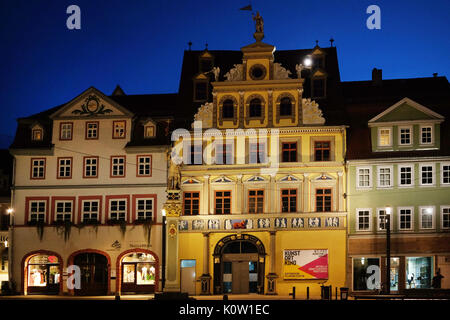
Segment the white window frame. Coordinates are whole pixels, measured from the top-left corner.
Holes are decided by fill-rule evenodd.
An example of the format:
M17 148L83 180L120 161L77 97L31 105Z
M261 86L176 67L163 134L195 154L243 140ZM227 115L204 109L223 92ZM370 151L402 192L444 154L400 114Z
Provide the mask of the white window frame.
M442 162L440 165L440 182L441 186L450 186L450 181L446 183L444 181L444 166L449 166L450 168L450 162Z
M435 206L419 206L419 229L424 230L434 230L435 228ZM422 224L422 219L423 215L428 214L423 212L424 210L428 210L430 209L432 210L431 214L432 220L432 224L431 228L424 228Z
M92 140L98 139L99 135L98 136L99 130L99 122L88 121L85 125L86 125L86 135L85 139L89 140L93 139ZM95 127L90 127L90 125L95 125ZM92 136L89 136L90 135Z
M30 200L28 206L29 206L28 213L28 221L43 221L45 223L47 219L47 209L48 201L46 200ZM32 214L32 210L31 212L32 207L32 203L44 203L44 210L43 214L44 218L43 220L37 219L36 220L32 220L31 216ZM36 212L37 218L38 218L40 213ZM39 207L39 204L36 206Z
M377 188L384 189L394 188L393 187L393 177L394 173L392 164L387 166L377 166ZM389 186L385 186L380 184L380 170L382 169L389 169L390 171L390 184Z
M122 210L117 210L117 212L115 210L114 212L117 213L117 217L114 221L123 221L128 222L128 216L127 218L128 210L128 199L126 198L119 198L115 199L110 199L108 204L109 208L108 213L108 218L109 220L114 220L111 218L113 212L112 210L112 204L113 202L117 202L117 205L119 205L119 201L125 201L125 208L123 211L125 217L124 220L119 219L119 214L122 213Z
M34 179L45 179L46 171L46 159L44 158L35 158L31 159L31 178ZM35 174L35 168L37 168L37 175L33 175ZM41 164L41 161L43 161L43 164ZM41 172L41 168L42 170L42 175ZM34 162L37 161L37 163Z
M372 174L373 174L372 170L372 166L366 166L362 167L356 167L356 189L371 189L373 185L373 179ZM360 183L360 175L359 170L369 170L369 186L361 186Z
M73 221L74 206L74 202L71 200L56 200L54 206L54 221L65 222L63 221ZM65 220L64 217L67 214L65 211L61 213L58 213L57 208L58 210L58 204L59 204L61 203L65 204L70 203L70 210L71 208L70 214L70 218L69 220ZM57 218L58 214L62 214L63 218L62 220ZM65 208L65 205L62 207Z
M435 165L435 163L423 163L419 164L419 185L422 186L435 186L436 184ZM429 167L431 166L432 168L432 183L423 183L422 178L422 168L425 167Z
M355 223L356 223L355 230L358 232L371 232L372 230L372 209L370 208L357 208L355 218L356 216ZM365 211L369 212L369 224L368 229L360 229L359 224L360 215L359 215L361 211Z
M398 224L398 230L401 231L413 231L414 229L414 207L399 207L397 208ZM401 228L401 210L410 210L411 213L410 228L406 229L405 228ZM391 221L392 223L392 218Z
M140 177L148 177L152 176L152 156L150 155L138 155L137 158L137 176ZM147 175L145 172L147 169L147 165L149 173ZM141 170L142 169L144 173L140 174ZM144 162L141 162L141 159L144 159ZM149 159L148 161L147 163L147 159Z
M392 127L378 127L377 134L377 140L378 138L377 145L378 147L383 148L392 147L393 137L393 132ZM381 145L381 130L389 130L389 145Z
M420 125L419 138L419 145L433 145L434 143L434 125L432 124L429 124L425 125ZM431 142L426 142L424 143L422 139L422 129L425 128L431 128Z
M448 215L450 220L450 204L448 205L444 205L440 206L440 226L441 230L450 230L450 226L448 227L444 227L444 209L448 209L449 211Z
M65 122L60 124L60 140L72 140L73 124L74 123L69 122Z
M59 158L58 161L58 168L57 166L58 172L58 178L71 178L72 176L72 158ZM64 171L64 175L61 175L61 168L64 168L63 173ZM61 161L65 162L69 160L69 164L65 163L62 164Z
M87 200L82 200L81 205L80 212L81 210L81 216L80 218L83 223L85 220L84 216L85 214L89 214L89 220L93 220L92 218L92 214L95 213L97 214L97 219L95 220L99 221L100 215L100 200L96 199L85 199ZM84 209L84 204L87 202L91 203L90 204L90 208L89 212L85 212ZM92 203L95 202L97 203L97 212L92 211Z
M380 211L385 211L386 213L386 207L380 207L375 210L377 210L376 223L376 230L380 232L386 232L386 229L381 229L380 226L379 221L380 223ZM394 221L393 218L393 214L394 210L391 210L390 219L390 229L392 232L393 228Z
M398 180L397 184L399 188L403 188L414 187L415 183L414 184L415 180L415 165L413 164L400 164L397 166L398 176ZM411 183L409 184L401 184L402 179L401 178L401 169L404 168L410 168L411 170Z
M411 146L413 143L413 127L411 126L399 126L398 129L398 145L401 146ZM410 142L408 143L401 143L401 130L404 129L409 129L409 138Z
M126 157L124 156L112 156L111 159L111 177L125 177L126 175ZM120 170L121 168L123 173L124 174L119 174ZM123 163L120 163L120 160L123 160ZM116 161L114 160L118 160L117 163L113 163ZM116 171L116 175L115 173Z
M98 177L99 173L98 171L99 167L99 158L97 157L88 157L84 158L84 172L83 174L85 178L91 178ZM97 160L96 161L95 165L91 163L92 164L87 164L87 161L93 159ZM92 175L93 167L95 167L95 169L96 175ZM89 173L90 171L90 175L87 175L88 170L88 166L90 168Z
M145 215L144 219L146 219L148 215L147 212L150 212L144 208L143 210L140 210L138 205L139 201L146 201L150 200L152 203L152 207L150 215L151 218L154 219L155 207L154 208L155 204L154 198L136 198L136 201L135 206L136 204L135 217L136 221L140 221L139 218L139 214L137 214L141 211L143 211Z

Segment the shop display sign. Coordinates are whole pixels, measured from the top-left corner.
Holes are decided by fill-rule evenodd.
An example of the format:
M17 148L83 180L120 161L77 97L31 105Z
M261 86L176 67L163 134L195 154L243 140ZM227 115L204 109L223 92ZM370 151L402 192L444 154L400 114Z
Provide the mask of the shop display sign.
M328 249L313 249L307 250L291 249L287 249L283 251L283 277L288 280L317 279L328 279Z

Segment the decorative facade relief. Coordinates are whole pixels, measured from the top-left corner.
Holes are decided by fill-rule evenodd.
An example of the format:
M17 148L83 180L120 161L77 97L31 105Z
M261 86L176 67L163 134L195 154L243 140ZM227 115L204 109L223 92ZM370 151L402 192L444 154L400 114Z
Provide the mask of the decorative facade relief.
M212 128L213 124L213 104L212 102L208 102L204 104L198 109L198 111L194 116L194 121L202 121L202 127L205 128ZM193 128L193 123L192 126Z
M289 79L289 74L290 76L291 72L283 67L282 67L280 63L273 63L274 70L274 74L273 77L275 80L288 79Z
M230 69L230 71L225 74L226 81L243 81L244 79L243 64L234 64L234 68Z
M322 112L319 108L319 105L315 101L310 99L310 98L307 99L303 98L302 100L302 104L303 124L324 124L326 119L322 117Z

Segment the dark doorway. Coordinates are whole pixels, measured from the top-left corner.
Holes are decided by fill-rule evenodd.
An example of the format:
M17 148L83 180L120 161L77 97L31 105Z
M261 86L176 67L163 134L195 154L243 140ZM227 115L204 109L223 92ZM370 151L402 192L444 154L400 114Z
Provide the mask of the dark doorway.
M106 257L100 254L96 253L82 253L75 256L74 261L74 265L80 266L81 276L81 289L75 289L75 295L107 295L108 291L108 262Z

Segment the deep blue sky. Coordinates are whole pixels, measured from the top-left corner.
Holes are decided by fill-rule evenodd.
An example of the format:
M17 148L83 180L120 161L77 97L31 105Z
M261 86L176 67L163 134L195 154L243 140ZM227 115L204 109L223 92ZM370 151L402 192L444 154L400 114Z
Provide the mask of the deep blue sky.
M118 83L127 94L177 92L183 53L188 47L186 42L193 41L192 50L203 50L207 41L210 50L236 50L252 42L253 25L250 12L238 10L249 4L249 0L229 0L225 1L203 0L178 1L168 0L0 0L0 102L1 106L0 129L0 147L6 147L15 131L17 118L26 116L66 102L92 85L109 95ZM342 81L370 79L372 67L383 68L383 78L404 78L432 76L433 71L448 77L450 70L450 0L422 0L297 0L273 1L252 0L251 4L264 18L265 42L273 44L279 49L293 49L312 48L318 39L321 46L329 46L329 38L333 37L337 48ZM366 8L373 3L381 8L381 30L366 29ZM68 30L66 9L71 3L81 7L81 30Z

